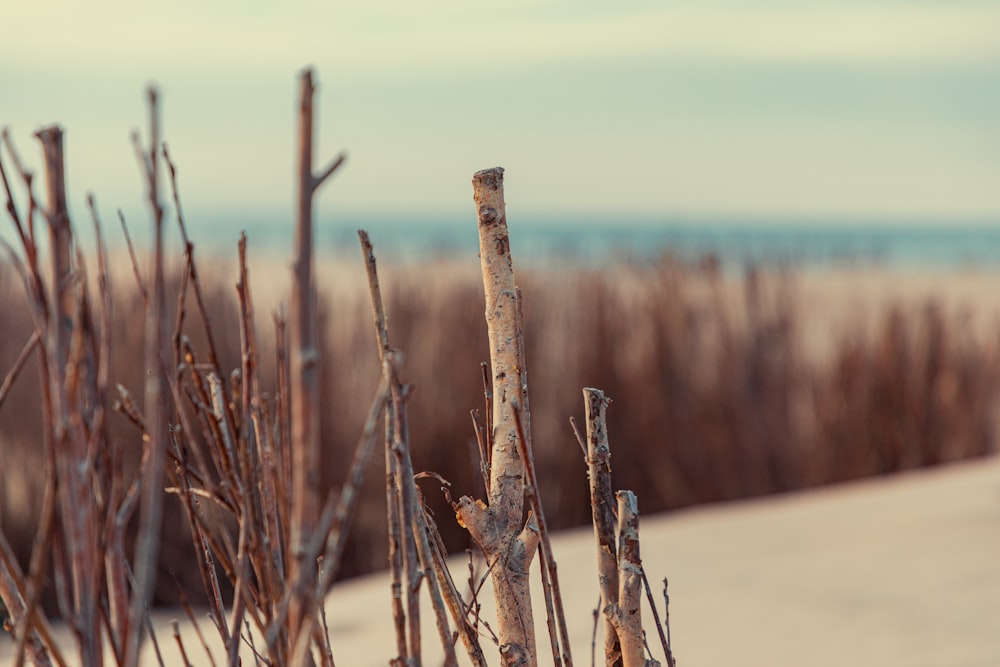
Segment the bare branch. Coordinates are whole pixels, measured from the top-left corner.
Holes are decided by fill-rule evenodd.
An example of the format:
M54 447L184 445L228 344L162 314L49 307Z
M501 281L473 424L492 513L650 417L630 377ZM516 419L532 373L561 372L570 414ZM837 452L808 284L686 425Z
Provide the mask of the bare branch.
M526 405L526 379L523 373L523 341L505 211L502 167L476 172L472 181L477 214L492 376L492 421L489 425L491 448L490 464L489 507L468 497L461 498L456 506L457 515L492 563L498 566L492 571L501 651L505 661L524 659L526 665L536 665L537 658L529 585L526 576L537 542L535 533L522 524L525 473L517 445L518 439L513 405ZM530 434L525 430L525 442L530 443ZM525 415L525 426L531 422Z
M345 152L340 152L324 169L313 177L313 190L317 189L336 171L346 162L347 156Z
M36 329L29 338L23 347L19 355L5 377L3 382L0 386L0 407L2 407L8 393L30 355L34 350L40 341L40 335Z
M558 578L557 567L543 510L534 464L533 454L526 439L519 407L515 402L513 406L520 454L526 478L526 489L528 499L538 525L541 548L543 593L544 593L554 665L569 667L573 665L567 627Z
M137 667L144 619L151 602L151 594L158 563L163 491L164 463L167 446L167 420L162 371L162 364L165 335L165 306L163 232L163 212L159 201L158 162L155 149L159 144L159 120L156 89L151 87L148 91L150 118L150 147L146 169L148 184L148 197L153 219L154 237L151 260L152 268L152 285L146 310L145 397L145 417L149 436L148 451L142 474L140 529L135 553L136 583L130 607L129 622L129 633L125 654L127 667Z
M299 127L298 198L291 305L291 333L290 362L292 482L290 579L298 579L303 568L311 567L303 562L305 545L311 540L318 515L320 460L319 437L319 357L317 319L317 300L314 270L312 203L314 188L312 170L313 117L312 110L314 89L311 70L306 69L301 76ZM305 622L303 608L307 602L296 598L292 603L289 619L289 640L295 643Z

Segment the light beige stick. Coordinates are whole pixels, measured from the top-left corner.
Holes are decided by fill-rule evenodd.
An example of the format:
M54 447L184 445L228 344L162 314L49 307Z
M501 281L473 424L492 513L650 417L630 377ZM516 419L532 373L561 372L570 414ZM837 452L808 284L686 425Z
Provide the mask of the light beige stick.
M645 657L643 631L641 617L642 583L642 569L640 555L638 527L639 519L636 496L632 491L617 491L619 530L619 587L617 607L611 612L621 641L623 667L659 667L659 663L654 660L647 661Z
M610 450L606 425L606 410L610 401L600 389L584 388L587 441L587 458L593 522L597 552L598 571L602 610L618 601L618 570L614 508L614 498L611 481ZM603 625L605 664L609 666L621 664L621 643L614 625L609 617L605 616Z
M478 171L473 178L474 198L477 212L493 386L493 412L489 504L465 496L455 505L459 521L467 528L490 562L495 594L501 655L505 664L536 665L537 660L528 575L528 569L538 545L538 534L533 526L523 526L524 490L524 471L517 447L517 433L513 405L524 403L518 324L517 298L505 211L502 167Z

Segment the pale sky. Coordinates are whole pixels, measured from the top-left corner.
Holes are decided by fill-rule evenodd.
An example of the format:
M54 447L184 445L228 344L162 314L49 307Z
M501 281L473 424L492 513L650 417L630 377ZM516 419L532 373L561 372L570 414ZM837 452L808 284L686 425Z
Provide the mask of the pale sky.
M162 90L164 133L179 169L188 216L221 213L290 216L297 72L308 63L318 72L317 168L342 147L350 161L320 195L317 210L428 215L472 212L470 177L480 167L506 167L508 213L644 217L700 216L965 221L1000 221L1000 2L965 0L666 0L662 1L522 0L486 4L468 0L355 2L148 2L98 0L81 4L37 0L6 4L0 16L0 125L9 126L24 156L39 164L33 130L52 121L64 125L73 209L82 212L84 192L93 190L108 219L116 207L141 211L142 187L128 133L138 126L145 132L144 86L155 81Z

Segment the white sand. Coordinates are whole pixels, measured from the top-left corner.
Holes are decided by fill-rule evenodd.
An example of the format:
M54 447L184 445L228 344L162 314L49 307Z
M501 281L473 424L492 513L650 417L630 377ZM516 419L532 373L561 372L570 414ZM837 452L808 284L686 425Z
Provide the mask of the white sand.
M653 582L665 575L670 578L672 644L679 665L788 665L873 667L974 666L1000 665L1000 458L783 496L645 518L640 527L644 565ZM393 638L388 622L388 586L384 577L375 576L337 587L329 605L333 643L341 664L384 665L392 654ZM576 664L590 664L591 613L597 598L592 531L562 533L554 543ZM424 645L433 641L433 626L426 626ZM544 614L536 611L540 633L544 633ZM552 662L545 643L543 663Z
M847 665L854 667L982 667L1000 665L1000 457L789 495L643 518L641 525L642 556L651 580L670 577L672 634L675 654L680 666ZM394 653L387 578L378 574L338 585L329 597L328 610L335 658L341 666L385 665ZM577 530L558 535L554 542L576 664L589 665L591 614L597 599L592 532ZM168 624L175 613L157 613L160 639L168 665L181 664ZM424 640L426 665L440 664L434 627L425 604ZM183 627L185 643L194 664L208 663L189 627ZM543 664L550 664L542 610L536 613ZM0 663L10 658L10 642L0 640ZM465 562L455 561L456 578L465 580ZM214 632L206 620L203 628L212 642ZM491 665L500 662L486 644ZM147 645L146 664L153 664Z

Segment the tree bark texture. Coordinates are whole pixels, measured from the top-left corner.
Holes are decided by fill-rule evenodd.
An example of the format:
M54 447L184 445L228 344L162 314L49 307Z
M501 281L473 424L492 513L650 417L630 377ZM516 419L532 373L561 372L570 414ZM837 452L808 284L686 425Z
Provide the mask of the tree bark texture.
M479 171L473 176L474 199L477 212L492 374L493 407L489 503L462 497L456 507L459 520L482 549L490 562L497 612L501 656L505 665L535 665L537 660L528 571L538 545L539 536L534 521L524 522L524 471L517 445L518 436L514 405L524 405L526 383L521 361L518 304L505 210L502 167Z
M642 574L639 544L638 525L639 519L636 495L630 491L620 491L616 494L618 501L619 529L619 580L618 603L610 612L621 639L622 657L624 667L646 667L641 616L642 585Z
M618 597L618 570L614 505L615 501L611 483L610 449L606 425L606 410L610 401L600 389L584 388L587 438L587 458L593 521L597 551L597 559L602 609L616 602ZM603 627L604 637L605 665L618 666L622 665L621 645L617 630L609 617L605 616Z

